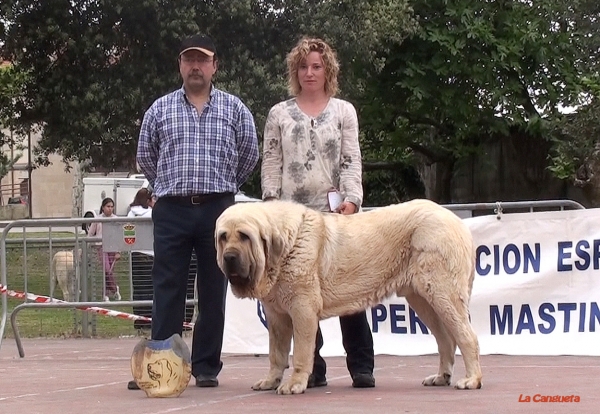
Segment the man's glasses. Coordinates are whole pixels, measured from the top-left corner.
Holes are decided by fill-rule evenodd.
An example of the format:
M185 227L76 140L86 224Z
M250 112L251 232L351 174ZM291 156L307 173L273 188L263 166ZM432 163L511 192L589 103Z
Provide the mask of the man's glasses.
M196 58L188 57L182 57L181 59L184 63L189 64L197 63L202 64L206 64L210 63L214 60L213 59L208 57L194 57Z

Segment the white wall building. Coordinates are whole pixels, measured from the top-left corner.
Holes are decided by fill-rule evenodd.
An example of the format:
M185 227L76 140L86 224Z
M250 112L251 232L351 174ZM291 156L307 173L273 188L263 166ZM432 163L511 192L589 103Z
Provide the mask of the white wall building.
M2 151L11 159L18 154L22 154L12 170L0 182L2 191L0 205L6 207L11 197L27 196L29 186L27 182L31 181L31 205L30 210L31 218L56 218L73 217L73 212L75 179L77 172L76 164L71 172L67 172L60 156L54 154L49 157L51 164L47 167L39 167L28 172L29 158L28 144L34 147L40 138L39 134L31 133L31 143L26 136L22 143L23 149L11 148L7 145L2 147ZM10 131L2 130L5 134L10 135Z

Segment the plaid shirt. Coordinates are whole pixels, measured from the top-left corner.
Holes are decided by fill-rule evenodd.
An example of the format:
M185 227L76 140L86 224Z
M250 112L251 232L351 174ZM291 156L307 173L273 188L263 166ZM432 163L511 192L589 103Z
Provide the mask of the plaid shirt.
M212 87L209 100L200 114L187 99L183 88L157 99L145 114L141 127L137 152L137 161L142 172L149 181L157 197L229 192L236 193L241 185L245 182L255 167L259 158L257 137L253 118L248 108L236 97Z

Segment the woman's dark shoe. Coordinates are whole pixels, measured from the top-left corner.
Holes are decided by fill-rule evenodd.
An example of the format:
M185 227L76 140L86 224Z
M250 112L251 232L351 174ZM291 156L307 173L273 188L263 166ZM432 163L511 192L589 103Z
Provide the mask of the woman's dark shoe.
M370 373L358 373L351 376L353 380L352 385L355 388L370 388L375 387L375 380L374 376Z
M307 388L311 388L327 386L327 382L325 377L316 377L312 374L310 374L308 381Z

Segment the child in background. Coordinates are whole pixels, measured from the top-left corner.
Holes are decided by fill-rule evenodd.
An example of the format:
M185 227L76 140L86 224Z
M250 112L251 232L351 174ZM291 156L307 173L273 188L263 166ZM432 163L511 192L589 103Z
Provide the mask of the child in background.
M119 287L116 282L113 271L114 265L120 258L120 253L116 252L104 252L101 245L98 247L98 254L99 262L103 264L105 279L104 300L109 301L111 296L116 300L121 300L121 297ZM99 217L118 217L113 213L114 209L114 201L110 198L105 198L102 202ZM92 223L89 228L88 235L102 237L102 223Z

